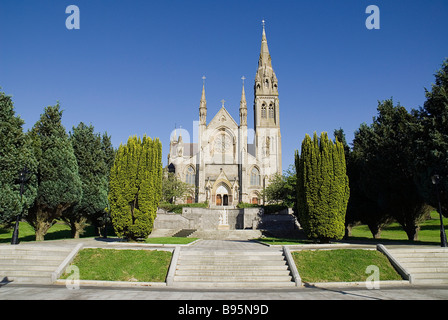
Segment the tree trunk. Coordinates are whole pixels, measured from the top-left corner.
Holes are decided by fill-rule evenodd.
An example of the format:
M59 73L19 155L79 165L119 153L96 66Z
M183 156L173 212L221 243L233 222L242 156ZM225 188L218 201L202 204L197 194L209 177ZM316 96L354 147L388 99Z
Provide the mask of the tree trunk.
M47 214L43 210L39 209L36 217L37 219L35 226L35 231L36 241L43 241L46 234L50 228L53 224L53 220L52 218L48 218Z
M405 231L407 235L408 239L409 240L413 241L417 241L418 239L418 232L420 228L419 226L415 225L412 225L408 226L403 226L403 228Z
M374 239L380 239L381 235L381 228L377 225L368 225L369 229L371 232Z
M70 224L72 238L79 239L80 235L84 233L84 230L86 226L87 218L85 217L80 217L79 220L77 220L71 219L69 224Z

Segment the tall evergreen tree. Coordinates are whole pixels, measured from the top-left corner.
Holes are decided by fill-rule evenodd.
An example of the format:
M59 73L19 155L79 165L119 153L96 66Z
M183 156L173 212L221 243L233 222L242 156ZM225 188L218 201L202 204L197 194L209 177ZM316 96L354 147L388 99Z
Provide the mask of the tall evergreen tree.
M112 222L117 236L133 239L145 238L151 233L158 205L161 198L162 171L161 152L161 142L157 139L153 140L145 136L141 139L135 136L129 138L127 144L119 147L110 176L109 191L109 200Z
M392 98L378 103L378 116L374 120L371 126L364 125L355 133L354 146L354 152L360 172L359 177L359 185L365 196L373 206L374 210L364 212L362 219L372 225L376 223L377 227L394 219L400 223L410 240L417 240L420 221L428 214L429 207L425 204L425 200L420 194L416 184L416 172L414 162L416 155L415 146L417 118L400 105L394 106ZM371 228L373 235L380 233ZM367 213L372 215L367 217Z
M36 176L37 162L35 158L29 137L23 132L22 128L24 121L18 116L15 115L12 99L4 93L0 91L0 223L8 223L12 221L21 214L26 215L28 209L35 199L37 191L37 183ZM19 173L26 168L27 172L26 183L21 200L20 193Z
M313 239L318 239L322 242L327 242L331 239L341 239L344 235L344 226L347 204L349 196L349 189L348 178L346 174L346 168L344 148L341 142L337 141L333 143L324 131L319 139L316 133L314 133L313 141L307 134L302 144L301 154L296 152L295 159L297 175L297 198L298 218L307 236Z
M37 241L44 240L45 235L56 219L61 217L66 210L80 201L82 196L82 184L78 172L78 166L72 145L64 128L61 123L62 113L58 105L46 107L44 112L41 116L39 121L35 124L30 133L33 139L34 152L38 161L38 168L37 172L38 184L38 189L37 196L32 207L30 209L26 220L34 227Z
M437 174L441 177L439 187L440 193L440 197L442 212L445 216L448 216L448 58L442 63L442 67L435 73L435 81L430 91L426 89L426 100L422 108L416 112L420 125L419 130L416 136L417 145L416 160L419 174L417 179L421 194L434 208L438 208L438 202L435 188L432 184L431 179L432 175Z
M70 133L70 138L78 164L78 170L82 185L82 199L65 213L64 218L69 224L74 238L78 238L83 232L88 220L95 222L98 218L103 216L108 205L108 174L106 162L106 155L103 149L101 136L95 133L92 125L88 126L81 122L77 127L74 127Z

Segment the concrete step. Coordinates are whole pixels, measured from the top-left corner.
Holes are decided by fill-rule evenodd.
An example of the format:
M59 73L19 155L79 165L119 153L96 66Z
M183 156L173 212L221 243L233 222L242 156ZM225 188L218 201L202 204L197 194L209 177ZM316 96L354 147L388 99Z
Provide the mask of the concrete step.
M407 257L411 256L414 258L448 258L448 253L442 252L413 252L407 253L401 252L395 253L397 252L393 252L393 255L397 258L403 257Z
M289 276L289 270L177 270L176 275L179 276L208 276L223 277L244 276L244 277L261 276L272 277Z
M197 255L206 256L227 256L225 257L232 256L255 256L253 255L262 256L266 256L270 255L277 256L284 254L279 250L247 250L249 251L241 250L218 250L220 251L212 250L202 250L189 249L181 251L181 256L199 256Z
M63 260L64 258L67 254L63 255L50 255L42 253L38 254L19 254L1 255L0 253L0 261L19 260L23 260L44 261L51 261L49 260L56 261Z
M246 271L258 270L262 271L266 270L279 271L284 271L289 270L286 264L280 265L227 265L223 265L219 266L219 270L226 271L230 271L239 270L243 272ZM177 270L181 271L182 270L203 270L205 271L214 270L218 269L216 265L188 265L182 264L177 266Z
M408 267L405 269L412 274L423 273L445 273L448 279L448 267L442 267L436 266L438 267L432 266L428 266L430 267Z
M434 258L428 257L430 258L421 257L417 257L417 258L410 256L406 256L408 257L395 257L401 262L404 264L411 263L425 263L426 265L431 264L442 264L448 262L448 259L446 258Z
M204 275L192 276L188 275L182 276L184 275L174 275L174 281L187 282L256 282L260 281L265 282L292 282L291 276L259 276L255 275L251 276L241 275L235 275L217 278L216 276L210 275L211 276Z
M448 248L436 248L430 247L432 248L393 248L389 249L390 252L397 253L413 253L432 252L447 253L448 255Z
M0 271L0 275L2 278L6 276L9 277L31 277L33 276L46 277L50 278L51 276L52 271L48 271L24 270L11 270L7 271Z
M248 262L237 261L237 260L233 261L221 259L222 260L191 260L186 263L180 259L178 261L178 265L189 265L193 266L210 265L215 265L220 267L225 266L245 266L249 265L258 266L263 266L267 265L267 261L263 260L252 260ZM269 261L269 265L276 266L281 266L286 265L286 260L280 260L276 261L272 260L274 261Z
M0 278L9 281L13 281L17 283L33 283L47 284L51 283L52 274L70 253L73 248L65 247L20 244L16 246L0 246Z
M389 250L390 253L411 276L412 283L421 284L437 284L448 283L448 248L417 248L415 247L411 248L394 248Z
M448 279L448 275L447 273L429 272L420 272L416 273L412 273L412 277L415 279Z
M199 238L207 240L247 240L256 238L260 238L262 236L262 232L259 230L197 230L188 237Z
M35 271L46 271L53 272L59 264L57 265L30 265L16 264L6 265L0 264L0 274L4 271L24 270Z
M213 281L205 282L194 282L185 281L181 282L175 282L174 285L175 287L184 288L243 288L277 288L294 287L296 283L292 282L269 282L265 281L247 282L242 281L232 282L217 282Z
M227 257L223 256L184 256L180 255L179 260L186 261L186 262L190 261L194 262L196 261L200 261L205 263L209 262L211 263L223 261L225 262L232 261L246 262L249 263L253 261L263 261L267 262L272 261L277 261L281 260L281 256L245 256L237 257L231 256Z
M413 284L417 284L432 285L444 285L448 284L448 279L418 279L418 278L413 280Z

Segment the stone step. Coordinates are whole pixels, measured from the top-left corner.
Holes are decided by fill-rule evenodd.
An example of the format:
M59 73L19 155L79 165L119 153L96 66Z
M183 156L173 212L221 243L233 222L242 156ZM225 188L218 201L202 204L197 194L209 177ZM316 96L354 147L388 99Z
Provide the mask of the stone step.
M417 273L412 273L412 275L413 279L448 279L448 275L447 273L429 272L421 272Z
M425 267L407 267L406 270L412 274L421 273L445 273L448 278L448 267L431 266L427 266Z
M22 267L29 266L37 265L50 266L57 266L59 265L61 261L59 260L49 260L29 259L10 259L6 260L0 260L0 269L1 271L1 266L13 265L14 266L24 266Z
M262 237L262 232L259 230L197 230L188 237L205 239L206 240L246 240L258 238Z
M393 256L397 258L405 257L422 258L443 258L447 259L448 257L448 252L413 252L407 253L401 252L395 253L397 252L392 252Z
M226 282L256 282L260 281L265 282L292 282L292 278L288 275L276 276L259 276L255 275L251 276L241 275L231 275L223 277L217 278L216 276L210 275L211 276L205 275L192 276L188 275L174 275L174 281L187 282L213 282L217 283Z
M44 277L49 277L50 279L52 271L43 271L23 270L10 270L8 271L0 271L0 276L3 277L7 276L8 277L31 277L35 275L35 276Z
M446 258L434 258L428 257L430 258L421 257L417 257L417 258L410 256L406 257L396 257L400 262L404 264L413 263L426 263L427 265L430 264L437 264L441 263L448 262L448 259Z
M278 250L262 250L258 251L252 250L245 251L247 250L201 250L190 249L186 250L182 250L181 253L182 256L227 256L225 257L232 256L255 256L253 255L262 256L270 256L268 255L276 256L283 255L282 251Z
M262 271L267 270L278 271L282 270L284 271L289 270L288 265L284 264L280 265L222 265L218 266L214 265L188 265L182 264L177 266L177 270L203 270L205 271L218 269L223 271L227 270L230 271L239 270L243 272L246 271L258 270Z
M32 271L45 271L52 272L56 269L59 264L55 265L46 265L38 264L40 265L35 265L17 264L5 265L0 263L0 274L5 271L25 270Z
M424 268L428 267L447 268L448 266L448 261L443 261L430 263L426 262L416 262L410 261L405 263L401 262L401 263L407 270L413 268Z
M448 279L418 279L418 278L413 280L413 284L417 284L434 285L444 285L448 284Z
M283 260L282 256L243 256L239 257L231 256L227 257L223 256L186 256L180 255L179 260L186 261L186 262L191 261L201 261L205 263L209 262L211 263L223 261L228 262L234 261L243 262L249 263L253 261L267 261L265 262Z
M198 265L208 265L227 266L231 265L240 266L245 266L249 265L258 266L268 265L277 266L282 266L286 264L286 260L274 260L270 261L262 260L253 260L244 262L240 261L236 261L230 262L232 261L222 259L220 260L190 260L187 262L180 259L178 261L178 265L189 265L193 266Z
M51 261L49 260L56 261L63 260L67 255L68 254L62 255L49 255L42 253L40 254L14 254L4 255L0 254L0 261L17 260L22 260L43 261Z
M30 284L52 284L51 277L44 276L44 277L37 275L33 275L31 276L18 276L20 277L10 276L2 277L1 276L0 281L7 282L19 283Z
M216 282L212 281L206 282L207 281L201 282L195 282L184 281L180 282L175 282L174 285L175 287L184 288L234 288L277 288L294 287L296 283L292 282L269 282L265 281L247 282L238 281L236 282Z
M259 276L274 277L289 276L290 273L289 270L220 270L177 270L176 273L177 276L203 276L226 277L230 277L239 276L243 277Z
M431 252L448 253L448 248L393 248L388 250L392 253L416 253Z
M0 246L0 278L17 283L34 283L47 284L51 283L53 273L69 254L72 250L72 248L62 246L24 245L21 244L16 246Z
M21 244L19 245L0 245L0 251L29 251L27 250L34 251L62 251L66 252L72 250L68 247L51 245L52 246L38 245Z

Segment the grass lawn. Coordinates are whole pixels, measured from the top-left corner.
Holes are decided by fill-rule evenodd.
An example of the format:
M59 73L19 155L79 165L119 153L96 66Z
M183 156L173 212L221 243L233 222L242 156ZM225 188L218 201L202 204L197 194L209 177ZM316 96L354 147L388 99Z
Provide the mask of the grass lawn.
M51 240L72 238L70 228L68 225L63 222L58 222L50 228L45 236L45 240ZM23 221L19 223L19 242L35 241L35 232L33 228L29 223ZM12 235L14 229L14 225L12 228L0 228L0 243L7 243L11 241ZM80 237L94 237L94 231L93 226L89 226L85 228L85 233Z
M382 242L378 240L404 241L408 242L411 244L426 244L430 245L433 244L437 245L440 244L440 224L439 215L435 210L431 214L431 219L425 221L420 224L420 229L418 233L418 241L409 241L405 232L399 224L395 222L382 229L380 240L373 239L370 231L367 225L361 225L357 226L352 229L352 236L348 239L357 240L355 239L363 240L367 240L369 239L375 242ZM448 218L444 218L443 220L446 232L448 231L447 227L448 223Z
M75 258L72 264L79 268L80 276L80 280L126 281L141 282L164 282L167 274L171 259L172 253L165 251L133 250L97 249L82 249ZM65 274L60 278L67 278L70 274Z
M187 244L192 242L198 239L198 238L175 237L174 237L156 237L152 238L147 238L144 243L155 244Z
M385 255L375 250L349 249L339 249L335 250L305 250L291 253L303 282L364 282L372 273L366 274L366 268L370 265L374 265L378 267L380 272L379 276L381 280L402 280L401 276L397 273Z

